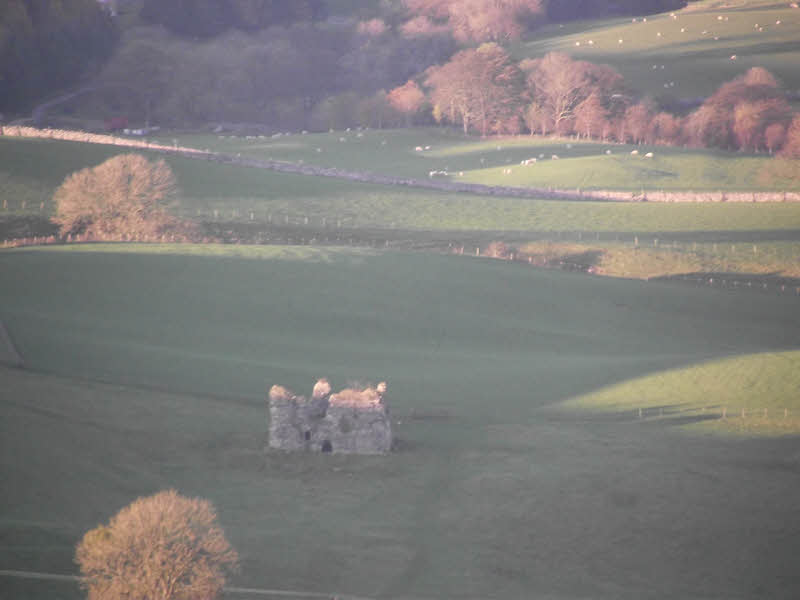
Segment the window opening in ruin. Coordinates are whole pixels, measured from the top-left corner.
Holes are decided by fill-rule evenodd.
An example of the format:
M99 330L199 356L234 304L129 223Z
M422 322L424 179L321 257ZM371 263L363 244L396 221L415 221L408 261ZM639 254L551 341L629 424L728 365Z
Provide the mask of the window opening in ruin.
M311 436L311 432L307 430L307 431L304 432L304 439L307 441L309 441Z
M321 448L321 452L326 453L331 453L332 451L332 445L330 441L331 440L323 440Z

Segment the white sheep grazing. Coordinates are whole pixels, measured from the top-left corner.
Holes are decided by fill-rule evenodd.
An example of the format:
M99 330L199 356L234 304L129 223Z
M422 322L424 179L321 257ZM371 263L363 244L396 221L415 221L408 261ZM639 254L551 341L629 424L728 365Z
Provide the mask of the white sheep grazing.
M635 150L632 150L630 154L634 156L638 155L639 153L639 151L634 149Z
M415 147L415 151L418 152L422 152L423 150L424 149L420 146L416 146L418 147Z
M559 156L555 154L554 153L551 157L552 160L559 160Z
M431 146L427 145L429 146L425 146L424 149L424 150L429 151L427 150L431 150Z
M653 158L654 156L653 152L649 152L644 155L646 159L647 158Z
M731 55L730 60L737 60L737 55L733 54L735 55Z
M607 155L611 155L612 153L613 152L609 149L605 151L606 156Z

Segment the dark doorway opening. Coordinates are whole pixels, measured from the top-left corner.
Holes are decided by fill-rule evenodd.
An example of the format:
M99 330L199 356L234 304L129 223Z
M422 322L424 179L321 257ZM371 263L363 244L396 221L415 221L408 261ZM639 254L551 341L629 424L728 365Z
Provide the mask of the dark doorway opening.
M325 439L322 443L321 448L321 452L326 453L331 453L332 451L332 445L330 441Z

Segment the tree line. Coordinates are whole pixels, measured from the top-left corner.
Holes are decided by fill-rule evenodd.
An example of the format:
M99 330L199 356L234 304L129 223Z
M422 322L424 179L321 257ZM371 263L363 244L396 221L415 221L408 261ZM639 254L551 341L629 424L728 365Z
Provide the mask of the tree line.
M0 111L18 110L33 100L75 82L95 63L102 62L116 43L118 33L109 13L100 6L96 0L3 0L0 4Z
M756 152L781 152L785 155L800 155L800 114L795 114L776 78L764 68L756 67L722 86L691 113L681 116L660 109L651 98L636 99L625 87L623 77L611 67L573 59L564 53L552 52L540 58L515 62L498 43L485 43L478 47L461 50L446 63L430 67L418 80L412 80L390 92L387 97L393 107L406 115L409 122L415 118L426 119L429 113L438 122L461 126L464 132L483 135L531 133L640 144L684 145Z

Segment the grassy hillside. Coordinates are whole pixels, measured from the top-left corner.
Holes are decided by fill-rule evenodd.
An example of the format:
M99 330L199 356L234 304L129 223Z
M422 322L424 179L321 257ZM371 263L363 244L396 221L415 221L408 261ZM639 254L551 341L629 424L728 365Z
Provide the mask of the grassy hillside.
M783 190L786 182L762 180L758 174L770 159L765 156L749 156L738 153L663 147L645 147L529 137L482 140L436 129L334 132L321 134L252 138L206 135L181 135L178 140L182 145L250 156L416 178L428 178L430 171L447 171L453 180L498 185L589 189L653 190ZM537 158L538 163L523 166L519 163L530 158ZM656 155L652 160L642 156L650 150ZM629 154L635 149L640 153L637 157ZM512 168L511 174L503 173L506 168ZM561 160L551 160L554 154Z
M742 74L750 67L759 66L767 68L781 80L787 90L800 90L800 75L795 67L800 53L800 9L790 8L789 3L760 0L733 3L707 0L690 4L688 8L675 12L676 19L667 13L634 20L622 18L551 26L532 35L530 39L514 48L517 57L537 57L551 51L567 52L574 57L611 65L621 73L631 88L655 96L670 96L681 100L708 96L722 83Z
M796 391L800 385L800 352L788 352L779 354L759 354L733 358L660 373L622 383L569 401L565 405L575 409L613 412L638 417L638 410L642 409L641 417L665 417L690 428L729 434L762 435L795 434L800 426L800 409Z
M532 259L535 264L556 265L563 262L589 268L595 273L608 276L646 279L691 276L692 279L703 276L704 281L716 277L721 285L752 287L760 279L769 280L771 288L784 286L783 291L798 292L800 281L800 242L773 242L743 243L735 238L722 242L702 243L681 241L661 242L656 238L637 245L633 243L561 241L542 241L518 244L518 250ZM737 277L747 279L749 281L737 281Z
M335 227L457 232L623 232L630 238L636 233L713 232L738 232L748 239L779 230L791 239L800 226L800 203L751 204L617 203L548 201L446 193L358 183L328 178L279 173L174 157L164 157L175 171L182 193L178 212L187 217L215 221L251 221L266 225L271 217L274 224L280 223L328 228L335 235ZM51 193L72 170L95 165L123 149L66 142L0 139L0 196L9 205L0 214L49 215L52 211ZM423 171L450 159L421 157L412 148L397 142L394 152ZM282 144L304 144L305 136L295 136ZM352 134L353 142L331 142L355 146L365 139ZM411 141L410 133L398 133L402 140ZM519 155L529 154L530 148L514 150ZM451 151L440 149L446 156ZM554 162L568 164L568 160Z
M661 421L570 415L555 407L561 401L635 378L718 358L798 348L797 299L607 280L529 269L506 263L414 254L379 254L340 250L239 249L245 256L217 256L214 247L170 247L162 254L122 254L96 245L93 252L26 250L0 253L0 313L31 371L0 369L0 427L3 440L0 561L8 569L72 572L72 547L82 533L140 495L168 487L211 499L244 565L235 585L403 597L656 598L763 595L789 598L798 591L791 560L797 550L794 499L798 492L796 478L774 476L796 463L796 448L778 441L730 441L681 436ZM350 379L387 379L400 451L387 458L262 455L266 428L265 389L276 381L305 392L321 374L340 386ZM0 579L1 590L26 598L77 598L72 585ZM706 387L707 402L720 404L730 391L724 378ZM783 362L765 364L778 382Z

